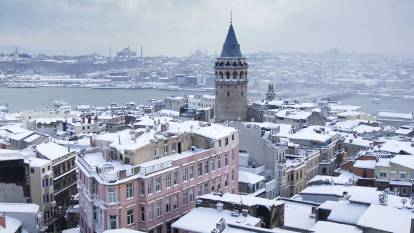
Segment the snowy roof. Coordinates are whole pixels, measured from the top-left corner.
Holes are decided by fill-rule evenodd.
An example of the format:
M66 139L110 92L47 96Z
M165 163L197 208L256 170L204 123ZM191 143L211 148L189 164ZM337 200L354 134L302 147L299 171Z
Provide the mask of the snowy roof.
M383 151L394 153L401 153L402 151L407 153L410 154L414 155L414 147L413 147L411 142L404 141L390 140L386 140L385 143L382 144L380 150Z
M357 227L344 224L341 224L332 222L322 221L318 221L312 229L314 233L332 233L332 230L335 229L335 233L362 233L363 231Z
M291 134L287 137L291 139L308 140L319 142L325 142L333 137L338 134L337 132L333 131L328 127L316 126L308 126L310 127L304 128L293 134Z
M413 120L413 114L411 113L404 113L388 112L378 112L378 116L384 118L393 118L409 120Z
M323 196L332 196L341 197L346 190L350 196L349 200L353 202L369 204L379 204L379 195L383 193L383 192L377 190L377 188L371 187L355 186L333 185L312 185L314 186L309 186L300 192L300 194L307 194ZM396 196L388 193L388 205L393 207L400 208L403 206L401 200L403 197ZM406 202L405 206L409 206L410 204Z
M263 198L252 196L246 195L242 195L227 193L222 194L224 195L219 195L211 193L210 194L206 194L198 197L199 198L225 202L230 203L234 203L238 204L242 203L243 205L250 206L261 205L266 206L270 208L270 207L279 205L284 203L281 201L275 200L271 200Z
M54 160L71 153L69 148L68 150L68 148L57 144L52 142L45 142L36 146L36 151L45 157L50 160Z
M348 201L339 200L341 201L336 202L332 207L331 212L328 217L328 220L335 222L350 224L355 225L364 212L367 210L368 206L359 204L351 203Z
M30 167L42 167L48 164L48 163L52 163L50 162L52 161L48 160L34 157L29 159L30 163Z
M33 213L37 214L39 210L39 205L31 203L0 203L0 211L7 214L8 213Z
M7 216L6 214L5 219L5 226L4 228L1 224L0 227L0 232L3 233L14 233L19 232L18 229L22 226L22 222L19 220L13 217Z
M384 231L389 232L396 232L401 233L410 232L411 224L411 215L404 211L388 206L372 204L365 212L358 221L358 225L365 227Z
M320 182L337 184L341 184L343 185L351 183L351 179L353 178L347 175L341 174L338 176L331 176L321 175L317 175L310 180L309 179L308 184L316 183Z
M354 163L353 167L367 169L375 169L376 164L376 160L358 160Z
M74 228L67 229L62 231L62 233L80 233L80 228L78 227Z
M224 219L226 223L234 223L251 226L255 226L262 221L258 218L248 215L245 217L241 214L235 216L232 211L226 210L219 211L214 208L209 208L199 207L193 209L188 213L172 224L172 228L177 228L185 231L192 232L206 233L210 233L216 228L216 224L222 219Z
M397 155L389 161L392 163L397 164L399 164L398 165L412 169L414 169L414 156L412 155Z
M284 206L284 223L285 227L300 229L306 231L310 231L313 227L315 223L315 218L311 217L312 209L313 205L308 204L304 203L289 201L284 201L285 205Z
M190 132L196 129L201 127L202 122L200 121L196 121L188 120L190 121L178 122L172 121L168 123L168 128L167 132L173 134L178 134L184 132Z
M357 111L343 111L345 112L341 112L336 115L339 117L346 117L357 116L365 114L366 113L364 113Z
M32 134L32 135L24 139L23 141L27 143L30 143L36 140L42 136L38 134Z
M373 142L369 140L362 138L364 137L358 136L354 136L353 134L341 133L342 136L344 136L344 142L346 143L355 145L365 147L369 147L373 145Z
M0 160L4 160L2 161L9 160L21 159L23 158L20 152L16 150L2 149L0 149Z
M255 184L265 180L266 179L262 176L255 174L243 171L239 171L239 182L244 183L251 184Z
M133 138L128 132L128 135L122 134L123 137L119 136L119 139L117 136L117 139L110 144L110 147L116 148L118 151L129 150L136 150L150 144L151 142L154 138L158 138L155 130L151 129L151 130L143 132L144 133L140 134L135 138ZM161 139L166 137L160 135L158 135L160 140Z
M134 230L125 228L121 228L119 229L107 230L102 233L145 233L142 231Z
M157 112L158 115L172 116L177 117L179 116L179 112L177 111L167 109L163 109Z
M376 164L377 168L378 166L383 167L390 167L390 163L391 159L389 158L379 158Z
M230 127L225 126L218 124L212 124L212 125L204 127L199 128L193 131L196 134L209 138L216 139L214 140L222 139L222 138L230 136L236 132L237 132L237 129Z
M354 120L347 120L336 122L334 126L333 127L334 129L346 131L350 131L360 124L363 121L361 120L356 119Z
M274 132L276 137L287 137L291 131L293 127L292 125L288 124L282 124L284 123L279 124L268 122L248 122L244 124L247 126L257 126L261 128L272 129L278 129Z
M297 120L306 120L310 115L311 117L312 112L308 111L295 110L289 109L279 110L275 115L276 117L292 119Z
M405 128L401 127L399 128L394 132L397 134L403 135L407 135L414 131L414 129L412 128Z
M381 131L381 128L379 127L375 127L363 124L361 124L357 126L352 130L355 132L360 134L364 133L368 133Z
M31 131L25 131L23 132L11 135L10 138L10 139L18 141L21 140L25 139L25 138L30 136L31 135L35 133Z

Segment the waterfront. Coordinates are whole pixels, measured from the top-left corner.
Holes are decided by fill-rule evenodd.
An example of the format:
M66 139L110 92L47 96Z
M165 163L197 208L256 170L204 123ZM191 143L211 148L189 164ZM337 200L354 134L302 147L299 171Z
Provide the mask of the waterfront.
M195 91L179 91L155 89L102 89L80 88L49 87L29 88L12 88L0 87L0 103L7 103L9 108L10 112L14 112L28 110L35 110L49 108L53 107L53 101L58 100L63 101L74 107L77 105L86 104L93 106L106 106L112 103L124 104L132 101L138 104L143 104L149 99L162 99L173 95L196 94L214 94L212 93L199 93ZM363 111L374 113L381 111L414 112L414 101L409 101L398 98L386 99L382 99L376 103L372 102L373 98L369 96L352 96L342 99L342 104L360 105Z
M93 106L106 106L112 103L124 104L132 101L138 104L143 104L149 99L162 99L173 95L192 94L196 94L196 91L178 91L154 89L102 89L80 88L39 87L37 88L14 88L0 87L0 103L7 103L10 112L14 112L28 110L35 110L53 107L53 101L58 100L63 101L74 107L77 105L86 104Z

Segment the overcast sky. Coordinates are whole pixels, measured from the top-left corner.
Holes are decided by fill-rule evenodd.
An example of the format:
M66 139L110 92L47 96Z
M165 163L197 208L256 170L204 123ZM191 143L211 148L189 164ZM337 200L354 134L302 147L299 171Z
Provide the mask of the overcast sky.
M3 51L14 46L34 52L42 52L52 54L76 54L97 53L108 55L110 47L113 52L128 46L137 51L142 43L145 55L157 55L182 56L196 49L207 50L211 53L218 53L221 49L229 25L230 9L233 13L233 24L243 53L264 51L317 52L337 48L342 51L359 53L414 54L414 0L253 0L0 0L0 47Z

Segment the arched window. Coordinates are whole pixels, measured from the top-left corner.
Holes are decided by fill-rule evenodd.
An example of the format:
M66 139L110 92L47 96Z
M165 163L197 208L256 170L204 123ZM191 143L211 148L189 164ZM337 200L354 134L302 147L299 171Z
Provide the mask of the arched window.
M220 70L219 75L220 79L223 79L223 72L221 71Z
M230 96L230 92L228 90L227 92L227 96Z
M228 71L226 71L226 78L229 79L230 79L230 72Z
M233 79L237 79L237 75L238 77L237 72L238 71L234 71L233 74Z
M245 95L244 94L242 90L241 92L241 96Z
M244 71L240 72L240 79L243 79L244 77L244 72L242 72Z
M326 174L327 172L326 173L326 168L324 166L322 169L322 174Z
M228 61L227 60L226 66L230 66L230 62Z

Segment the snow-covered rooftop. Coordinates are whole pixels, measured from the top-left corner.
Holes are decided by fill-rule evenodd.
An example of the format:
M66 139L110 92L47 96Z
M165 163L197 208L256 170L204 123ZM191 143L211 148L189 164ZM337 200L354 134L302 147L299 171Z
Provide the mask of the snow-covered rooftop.
M397 155L391 159L390 162L405 167L412 169L414 169L414 156L412 155Z
M45 157L50 160L54 160L71 153L70 149L66 147L62 146L52 142L45 142L40 144L35 147L36 151Z
M391 232L406 233L410 232L411 224L411 215L404 211L388 206L372 204L365 212L358 221L358 225L365 227L381 230L385 232Z
M358 160L354 163L353 167L367 169L375 169L376 164L376 160Z
M210 194L206 194L201 196L199 196L199 198L204 199L208 199L212 200L225 202L230 203L235 203L239 204L242 203L243 205L250 206L261 205L266 206L270 208L270 207L279 205L284 203L281 201L275 200L271 200L263 198L246 195L242 195L227 193L222 194L224 195L219 195L211 193Z
M310 126L306 128L304 128L295 133L288 136L289 139L308 140L314 141L322 143L332 138L338 134L339 133L332 130L328 127L318 126Z
M210 233L216 228L216 224L223 218L226 223L234 223L251 226L255 226L262 221L258 218L247 215L245 218L241 213L237 216L231 213L234 213L228 210L224 210L220 211L214 208L206 208L200 207L191 210L191 211L172 224L173 227L190 232Z
M225 126L218 124L212 124L212 125L204 127L199 128L193 131L194 133L205 137L214 139L216 140L231 136L233 134L237 131L237 129L230 127Z
M255 174L244 171L239 171L239 182L243 183L252 184L252 185L260 182L265 180L266 179L262 176Z
M359 204L351 203L348 201L341 200L339 201L334 203L332 207L331 212L328 217L328 220L335 222L356 225L359 219L364 213L367 210L368 206Z
M349 225L336 223L332 222L322 221L318 221L312 229L314 233L332 233L332 230L335 229L334 232L337 233L362 233L363 231L357 227Z

